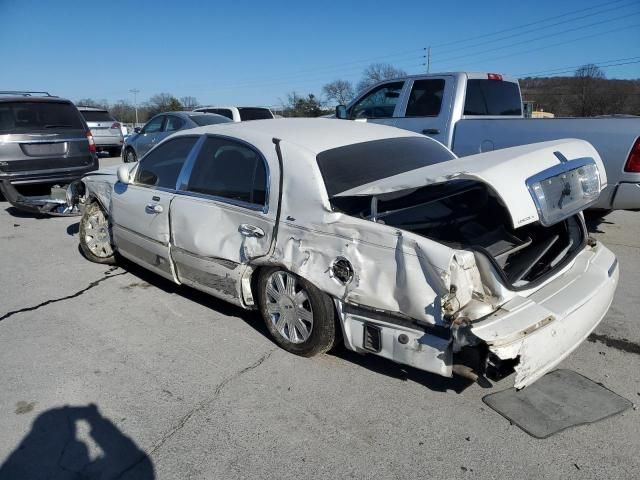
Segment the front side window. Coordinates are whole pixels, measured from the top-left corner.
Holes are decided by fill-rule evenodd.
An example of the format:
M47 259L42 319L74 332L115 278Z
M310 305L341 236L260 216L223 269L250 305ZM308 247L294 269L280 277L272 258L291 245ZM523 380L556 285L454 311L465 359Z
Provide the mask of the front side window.
M175 189L178 177L185 161L199 137L191 136L189 137L181 137L170 140L158 146L142 159L138 168L136 183L149 186L171 189Z
M258 206L266 205L267 179L265 162L257 152L247 146L226 139L210 137L204 144L195 162L188 184L187 190L196 193L210 195Z
M165 117L163 116L158 116L149 121L144 127L141 133L146 134L152 133L156 133L161 131L163 122Z
M406 113L406 117L434 117L439 115L443 98L445 83L445 79L427 79L414 81L410 96L408 102Z
M367 94L351 107L350 117L354 119L363 118L385 118L392 117L402 89L404 82L394 82L379 86Z
M184 121L178 117L172 115L168 115L167 120L165 124L165 132L172 132L180 130L184 124Z

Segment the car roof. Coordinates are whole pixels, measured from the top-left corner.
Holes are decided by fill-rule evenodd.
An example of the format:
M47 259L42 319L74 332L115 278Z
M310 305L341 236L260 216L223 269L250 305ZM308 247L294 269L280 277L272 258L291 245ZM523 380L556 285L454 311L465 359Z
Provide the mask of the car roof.
M287 118L281 119L254 120L247 122L232 122L201 127L181 132L183 134L202 134L206 133L232 136L252 143L257 140L270 143L275 138L300 146L316 154L326 150L342 146L387 138L411 137L415 136L424 138L424 136L410 131L382 125L354 121L322 118Z
M41 102L64 103L72 103L70 100L58 97L52 96L43 96L21 95L10 95L6 96L0 95L0 103L11 102Z
M78 105L77 107L79 111L98 111L107 112L109 111L105 108L96 107L84 106Z

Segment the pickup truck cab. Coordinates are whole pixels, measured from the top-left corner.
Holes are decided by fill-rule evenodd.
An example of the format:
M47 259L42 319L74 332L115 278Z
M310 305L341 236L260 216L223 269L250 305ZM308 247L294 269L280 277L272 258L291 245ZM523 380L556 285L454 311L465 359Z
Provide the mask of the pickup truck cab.
M452 72L448 73L409 76L381 82L360 93L348 106L339 105L336 109L336 118L384 124L424 134L441 142L459 156L464 156L538 142L569 138L585 139L596 148L604 163L609 184L593 208L640 210L640 118L574 118L532 119L523 117L521 94L517 79L493 73Z

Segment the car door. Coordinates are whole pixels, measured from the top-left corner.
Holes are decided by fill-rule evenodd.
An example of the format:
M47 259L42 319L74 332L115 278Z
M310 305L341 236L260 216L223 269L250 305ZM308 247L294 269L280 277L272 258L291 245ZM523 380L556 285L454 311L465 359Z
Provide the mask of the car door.
M175 195L176 184L183 166L199 137L195 136L179 136L160 145L141 160L134 170L134 181L128 184L116 183L112 195L112 230L114 242L121 255L169 279L176 279L170 259L169 247L171 238L169 215L171 202Z
M279 178L276 172L270 172L267 162L261 153L252 146L226 137L208 136L198 154L193 157L193 164L184 168L191 171L171 205L172 255L179 281L234 303L241 303L241 278L248 262L269 252L274 231L276 206L269 197L269 178Z
M453 91L453 77L445 76L441 77L430 77L408 81L406 101L400 107L400 115L395 119L394 126L426 135L431 137L448 146L447 127L450 114L449 108L452 104L451 98Z
M351 104L348 110L348 118L358 121L363 121L388 125L395 125L395 117L399 111L399 105L403 104L405 81L392 81L375 87Z
M139 158L146 154L157 142L156 138L161 134L166 117L163 115L158 115L150 120L143 128L136 139L136 152Z

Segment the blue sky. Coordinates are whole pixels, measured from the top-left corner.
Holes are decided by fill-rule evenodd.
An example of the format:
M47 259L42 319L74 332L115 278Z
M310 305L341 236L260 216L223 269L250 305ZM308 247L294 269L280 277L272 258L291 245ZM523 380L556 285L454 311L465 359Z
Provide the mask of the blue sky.
M139 88L141 101L158 92L195 96L203 104L275 105L291 91L320 94L322 85L338 77L357 82L368 63L387 62L414 74L424 71L423 49L432 44L432 71L472 70L518 74L568 70L585 63L627 63L604 69L609 78L640 78L640 63L628 63L640 61L640 0L490 1L429 2L425 1L276 1L110 0L106 2L61 0L55 1L0 0L0 89L43 89L74 100L87 97L112 101L133 98L130 89Z

